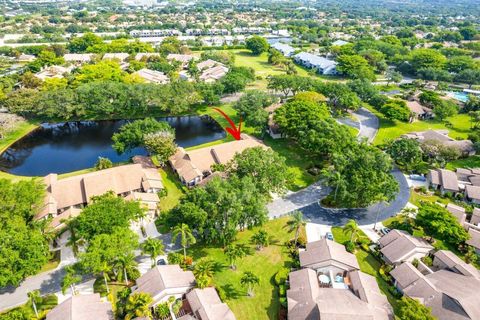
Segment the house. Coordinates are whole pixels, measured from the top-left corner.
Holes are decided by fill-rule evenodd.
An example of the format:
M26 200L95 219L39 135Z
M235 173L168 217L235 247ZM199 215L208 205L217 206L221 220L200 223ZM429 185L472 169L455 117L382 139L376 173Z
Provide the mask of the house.
M339 40L334 41L332 44L332 46L342 46L348 44L349 44L349 42L342 40L339 39Z
M434 249L428 242L420 238L412 236L407 232L402 230L395 230L390 231L389 233L381 237L378 242L380 247L380 251L383 259L387 264L396 265L406 261L411 262L416 259L419 259L425 256Z
M457 149L463 156L470 156L475 154L475 149L474 149L472 141L468 140L456 140L448 136L448 130L426 130L428 131L417 132L413 132L402 135L403 138L407 138L414 139L420 142L431 141L435 141L447 147L453 147Z
M480 297L477 293L480 285L480 280L474 277L465 275L445 269L441 269L437 271L430 270L426 270L425 274L416 269L410 262L405 262L394 269L390 273L394 280L398 290L408 297L415 299L431 309L433 315L440 320L467 320L480 319Z
M196 149L188 152L184 149L179 147L174 155L170 157L169 162L174 171L178 174L182 182L183 183L188 186L194 186L212 173L211 166L217 164L225 164L232 160L236 153L240 153L248 148L257 147L268 148L258 140L245 134L242 134L241 139L217 145Z
M282 53L285 57L291 57L295 52L295 48L287 44L281 43L282 42L278 42L273 44L272 43L271 47Z
M127 53L105 53L102 59L105 60L117 60L121 62L122 62L126 61L129 57L130 55Z
M475 228L469 228L468 231L470 238L465 242L469 245L470 245L475 248L476 253L480 255L480 230Z
M457 220L462 226L465 224L466 218L466 212L465 208L462 207L454 204L453 203L449 203L448 205L447 203L446 209L453 215L454 215Z
M440 250L434 253L433 266L438 269L443 269L467 276L473 277L480 280L480 271L474 266L465 262L452 252L447 250Z
M114 314L110 302L106 301L102 301L98 292L93 294L80 294L72 296L55 307L47 313L46 320L93 320L91 319L100 320L114 320Z
M436 169L430 170L427 174L427 182L430 187L434 190L439 190L443 194L447 192L454 194L460 192L460 189L457 175L452 171L445 169Z
M133 288L132 293L141 292L150 294L153 299L152 307L160 303L167 301L170 297L181 298L195 286L195 278L192 272L182 270L179 265L161 265L153 268L136 280L136 284Z
M302 268L309 268L318 272L325 272L325 268L335 273L360 269L356 257L352 254L346 251L344 245L335 242L327 239L323 239L316 241L307 243L306 250L299 253L300 264Z
M163 73L158 71L145 68L142 69L137 71L136 72L132 74L138 76L141 78L146 82L148 83L165 84L169 82L169 78Z
M60 66L54 65L52 66L46 67L44 68L39 72L35 74L36 77L44 81L47 79L58 78L62 78L72 70L72 68L68 68Z
M263 109L268 112L269 116L268 117L268 129L267 129L269 134L273 139L277 139L282 138L282 133L281 133L279 125L274 121L274 116L275 110L276 110L282 106L282 104L280 103L275 103Z
M304 52L301 52L293 56L294 61L299 64L307 68L316 69L318 73L325 75L333 75L337 74L336 67L337 62L319 56Z
M48 174L43 180L46 187L46 194L42 210L37 214L36 219L53 218L50 226L54 228L58 228L62 226L60 221L69 217L78 215L78 210L87 205L92 197L101 195L111 191L120 196L130 196L130 198L136 198L150 206L154 196L143 197L138 193L151 193L155 194L164 188L161 177L156 169L143 167L142 164L129 164L79 175L62 179L58 179L58 174ZM156 209L150 212L151 216L156 213ZM131 195L134 191L136 195Z
M201 289L196 288L186 294L186 300L188 304L188 309L190 309L194 319L201 320L235 320L236 318L228 305L222 302L219 297L214 287L208 287L207 288ZM181 320L185 320L189 319L190 313L185 316L177 319Z
M195 60L198 58L193 55L185 54L177 54L171 53L167 55L167 59L168 61L172 61L174 60L180 62L183 68L185 68L192 59Z
M135 56L135 60L139 61L143 60L147 60L151 57L160 57L160 54L158 53L137 53Z
M78 63L87 63L93 60L95 54L88 53L86 54L65 54L63 58L64 58L65 62Z
M432 110L428 108L423 106L418 102L414 100L415 101L406 101L406 105L410 111L413 119L427 119L432 117L433 115Z
M480 186L470 185L466 185L465 188L465 195L467 200L471 202L476 204L480 204Z
M204 70L202 73L199 77L200 80L205 82L208 83L212 83L220 79L225 76L228 72L229 70L230 69L222 65L218 65Z
M31 62L35 60L37 58L33 55L25 54L20 54L22 55L18 56L17 61L20 62Z
M220 65L224 65L221 63L211 59L207 59L207 60L202 61L197 64L197 66L198 70L202 71L206 69L210 69L211 68Z

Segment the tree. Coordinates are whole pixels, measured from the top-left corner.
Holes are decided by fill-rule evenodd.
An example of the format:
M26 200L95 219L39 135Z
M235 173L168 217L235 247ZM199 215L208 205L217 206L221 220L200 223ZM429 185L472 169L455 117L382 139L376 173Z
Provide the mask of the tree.
M475 85L480 83L480 70L470 69L466 69L468 70L464 70L457 74L455 78L456 81L468 84L470 89L473 85Z
M328 98L328 105L331 107L332 111L336 111L338 113L343 113L349 110L355 111L360 107L362 102L355 92L352 91L346 84L340 83L327 82L317 87L317 91L321 93Z
M408 171L415 169L422 161L422 151L419 142L413 139L401 138L394 141L388 146L386 151L392 158L395 162L404 168Z
M205 258L200 260L194 265L193 272L195 276L197 285L198 288L202 289L210 285L216 266L215 262L209 258Z
M143 243L142 246L142 251L144 254L148 254L151 258L152 262L152 268L154 267L156 262L156 258L160 255L164 254L164 246L162 241L158 239L148 237Z
M102 234L111 234L115 228L119 227L124 228L129 228L131 220L138 220L143 217L145 213L145 209L141 206L139 202L133 201L127 201L123 198L116 195L112 192L107 192L106 194L99 196L92 197L90 205L83 209L80 215L75 218L75 225L78 236L86 240L91 240L94 236Z
M285 192L290 178L288 168L285 162L285 158L281 156L271 149L265 149L261 147L257 147L253 148L249 148L240 153L235 154L234 158L228 163L226 171L230 174L235 174L240 178L247 177L251 177L258 191L267 196L272 192L277 193L281 193Z
M443 241L456 245L464 242L469 239L469 235L455 217L443 207L437 204L431 203L422 203L418 211L416 218L416 224L424 228L427 233Z
M254 286L259 284L260 280L255 274L249 271L245 271L247 272L244 272L239 282L243 285L241 286L247 287L247 292L250 297L254 296Z
M264 248L262 247L267 247L269 244L269 237L268 233L264 230L259 230L259 231L252 235L251 240L257 247L257 250L260 250Z
M455 56L451 58L446 62L446 69L450 72L459 73L465 70L471 69L475 69L475 62L473 58L469 56Z
M337 65L336 70L354 79L367 79L371 81L375 81L375 76L373 68L369 64L367 60L363 57L359 55L342 55L337 58Z
M40 291L39 290L36 290L32 291L27 293L27 294L29 302L30 303L32 304L32 307L36 316L36 318L39 318L39 316L37 308L37 304L41 299Z
M180 238L180 242L184 252L184 257L186 260L186 247L188 246L196 243L196 240L190 228L187 224L183 223L182 223L178 225L172 230L172 242L176 241L179 236Z
M296 246L297 244L298 238L300 234L301 229L306 226L306 221L304 220L303 215L300 211L295 211L291 213L291 217L290 218L287 222L286 226L289 232L295 232L294 242Z
M146 118L141 120L137 120L127 124L121 127L119 131L113 135L112 139L113 143L113 148L120 154L127 152L131 150L144 144L145 138L147 134L153 133L161 131L168 131L173 133L173 130L167 122L162 122L158 121L153 118Z
M398 312L398 316L399 320L433 320L437 319L431 314L431 309L425 306L417 300L404 296L401 300L399 304Z
M70 288L72 296L76 294L76 291L75 284L82 280L81 276L77 275L75 269L71 266L67 266L65 267L66 273L62 280L61 286L62 290L62 294L65 294L67 288Z
M411 64L414 71L417 72L421 69L429 68L438 69L442 69L447 60L441 53L433 49L416 49L411 52L409 60Z
M81 254L79 259L82 266L87 272L91 272L95 274L100 274L103 276L105 285L108 293L109 292L108 283L109 273L112 272L112 264L120 258L129 255L133 254L133 250L137 248L138 244L138 236L129 229L127 228L120 228L116 227L110 234L99 234L92 238L86 251L87 252Z
M388 69L385 76L386 77L388 86L391 82L398 84L403 78L403 77L401 73L392 69Z
M43 231L40 224L34 222L33 218L43 205L44 191L44 187L40 181L36 180L31 180L21 181L14 183L10 180L0 179L0 222L0 239L2 239L0 254L0 287L11 285L17 286L22 280L31 275L38 273L42 267L48 261L49 249L46 235Z
M343 228L343 232L346 233L350 233L350 242L355 242L357 239L358 233L360 230L355 220L352 219L351 218Z
M268 112L264 108L272 104L273 102L273 97L265 92L258 90L247 90L234 105L234 109L238 112L245 121L246 124L255 128L264 129L268 121Z
M433 107L433 112L435 116L436 117L441 120L443 120L458 113L459 108L457 104L451 101L441 100Z
M229 244L224 250L225 255L226 255L229 260L231 269L235 271L236 267L235 263L237 259L244 257L247 253L247 251L245 247L241 245L235 244Z
M393 120L397 120L406 122L410 119L411 115L411 111L403 100L394 100L385 104L380 110L385 116L388 119Z
M360 143L352 146L347 150L332 155L332 166L324 171L327 185L331 187L335 190L336 202L349 207L365 207L373 203L382 197L388 201L393 199L398 191L398 183L390 173L392 166L391 159L385 154L376 148L364 143Z
M144 143L146 148L151 154L155 155L158 161L163 166L173 154L174 155L177 149L177 146L175 142L175 135L170 131L158 131L158 132L146 134L144 137Z
M246 40L246 47L255 55L259 55L262 53L267 51L269 47L268 43L265 38L256 35L251 37Z
M428 140L426 141L422 141L420 145L423 153L429 161L431 163L438 163L440 167L444 167L447 161L452 161L458 159L461 155L460 151L457 147L445 145L441 142L436 140Z
M150 306L153 302L153 299L150 294L141 292L136 292L131 294L127 301L125 311L126 311L125 320L131 320L135 318L143 318L152 319L152 314Z
M92 33L87 33L82 36L83 37L73 38L68 43L67 47L70 52L77 53L85 52L88 48L95 45L102 44L103 42L102 38Z
M109 60L103 60L99 62L94 64L87 64L80 67L76 75L75 74L74 84L79 85L83 83L87 83L103 81L124 82L128 79L127 74L121 69L120 65L117 61Z
M110 168L114 165L113 164L111 160L107 158L102 157L98 157L98 159L94 166L96 170L102 170Z
M127 275L132 274L136 272L137 268L137 263L136 263L134 254L130 253L128 253L117 257L117 258L115 262L115 269L121 271L116 274L118 274L117 279L120 280L124 280L126 285L128 286L129 280Z

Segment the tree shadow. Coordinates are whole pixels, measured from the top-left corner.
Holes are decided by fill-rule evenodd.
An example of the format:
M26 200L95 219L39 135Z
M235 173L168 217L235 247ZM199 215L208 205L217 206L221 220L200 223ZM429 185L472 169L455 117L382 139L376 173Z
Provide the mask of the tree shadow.
M241 292L235 288L232 284L226 284L222 286L221 287L221 288L223 291L227 300L236 299L237 299L241 296L242 292Z

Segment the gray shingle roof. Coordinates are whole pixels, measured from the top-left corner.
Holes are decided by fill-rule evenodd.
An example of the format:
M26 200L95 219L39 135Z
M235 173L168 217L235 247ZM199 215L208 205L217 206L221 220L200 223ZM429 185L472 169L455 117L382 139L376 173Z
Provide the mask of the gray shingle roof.
M314 242L307 243L306 250L300 253L300 263L302 267L306 267L312 265L328 261L336 261L346 265L350 267L350 270L356 269L358 270L360 269L355 255L352 254L346 251L344 246L340 244L330 240L326 239L322 239Z

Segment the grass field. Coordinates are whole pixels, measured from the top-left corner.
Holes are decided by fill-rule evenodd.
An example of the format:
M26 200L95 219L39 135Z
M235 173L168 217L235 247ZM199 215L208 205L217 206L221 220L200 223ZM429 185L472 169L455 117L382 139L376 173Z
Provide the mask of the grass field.
M163 184L167 192L167 196L162 198L159 205L160 211L165 212L163 211L168 211L175 207L178 203L181 197L183 196L185 187L181 184L179 180L173 171L168 167L164 169L159 169L163 182Z
M284 247L284 242L293 238L293 234L288 232L284 227L288 218L280 218L266 223L264 228L272 238L269 246L260 251L256 251L253 245L250 245L250 237L259 229L247 230L239 233L235 242L249 245L252 253L237 261L236 264L237 269L234 271L228 267L228 261L221 247L212 247L204 246L199 244L187 250L187 254L193 256L195 260L205 257L211 258L222 265L221 270L214 275L213 284L218 288L222 288L225 292L228 298L226 302L232 310L238 320L246 320L253 319L252 316L256 319L277 319L280 306L278 289L273 285L273 277L280 268L290 266L291 260ZM240 279L244 271L250 271L257 275L260 279L260 284L254 288L255 294L253 298L246 295L246 289L241 286Z
M446 168L450 170L454 170L458 168L479 168L480 166L480 156L477 155L469 157L460 159L447 163Z
M431 129L435 130L438 129L446 129L450 131L449 136L456 139L466 139L470 130L470 119L468 115L464 114L459 114L445 119L453 126L447 127L445 123L436 120L416 121L412 123L407 123L399 121L386 119L382 114L372 108L368 108L379 117L380 125L379 131L374 141L376 145L382 144L397 138L403 134L415 131L423 131Z

